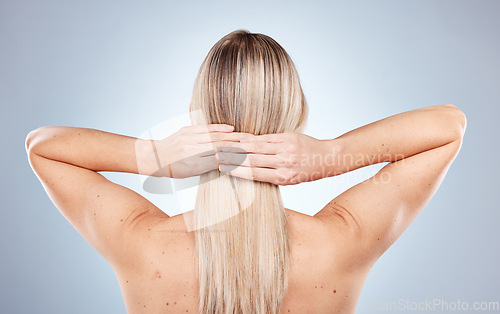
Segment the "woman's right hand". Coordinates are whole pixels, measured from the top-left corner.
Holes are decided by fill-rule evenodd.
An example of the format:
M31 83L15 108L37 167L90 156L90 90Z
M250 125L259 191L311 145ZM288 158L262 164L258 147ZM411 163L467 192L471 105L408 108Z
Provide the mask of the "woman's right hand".
M289 185L316 180L333 175L334 161L337 157L337 153L331 144L331 140L319 140L307 135L296 133L277 133L279 134L249 135L238 142L225 143L223 147L218 148L216 155L219 162L219 170L223 173L251 180L267 182L279 185Z

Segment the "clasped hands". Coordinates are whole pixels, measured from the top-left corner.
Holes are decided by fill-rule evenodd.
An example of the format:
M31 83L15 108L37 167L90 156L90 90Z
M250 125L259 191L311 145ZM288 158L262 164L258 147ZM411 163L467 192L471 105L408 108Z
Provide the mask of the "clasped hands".
M210 124L183 127L172 135L162 140L153 141L157 155L156 159L162 169L162 176L177 178L183 178L200 175L211 170L219 169L221 173L252 180L268 182L278 185L288 185L321 179L325 176L325 172L318 169L325 166L321 160L328 152L324 141L300 133L287 133L256 135L240 132L233 132L233 126L222 124Z

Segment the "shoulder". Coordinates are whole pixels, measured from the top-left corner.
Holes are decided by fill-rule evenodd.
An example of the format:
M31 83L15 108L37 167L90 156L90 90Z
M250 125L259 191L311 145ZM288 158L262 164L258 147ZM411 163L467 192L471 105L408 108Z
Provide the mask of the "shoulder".
M318 217L306 215L286 208L292 242L292 246L300 250L307 249L309 254L314 253L316 259L327 261L333 267L336 263L344 265L349 265L349 268L360 266L363 269L366 265L365 261L359 258L363 250L359 228L352 224L347 216L350 215L339 213L334 220L325 220Z

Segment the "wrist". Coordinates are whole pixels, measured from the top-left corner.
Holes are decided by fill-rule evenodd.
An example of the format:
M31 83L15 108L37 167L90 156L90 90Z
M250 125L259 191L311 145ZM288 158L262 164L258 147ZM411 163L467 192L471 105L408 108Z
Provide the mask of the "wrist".
M330 177L338 175L344 172L342 168L342 159L344 148L344 141L339 138L334 139L322 140L322 144L325 148L323 161L325 162L323 166L325 174L325 177Z
M160 176L159 173L162 167L160 161L158 150L159 145L159 141L155 140L145 139L137 139L135 143L135 151L138 174L146 175L151 176Z

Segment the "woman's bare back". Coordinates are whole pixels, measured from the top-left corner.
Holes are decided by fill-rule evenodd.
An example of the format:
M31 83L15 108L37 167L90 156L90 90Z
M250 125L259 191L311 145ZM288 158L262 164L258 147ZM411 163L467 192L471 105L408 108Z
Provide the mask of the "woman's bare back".
M369 267L361 267L351 260L351 253L356 244L341 230L336 232L324 224L322 220L287 209L287 215L289 220L291 245L291 268L289 276L289 288L284 300L282 313L353 313L369 270ZM122 291L128 313L154 313L183 312L197 313L198 305L198 282L194 260L194 234L187 231L184 215L179 215L157 223L151 231L151 236L143 241L143 252L138 252L137 257L141 262L143 268L115 269Z
M288 133L256 136L245 143L232 141L230 145L252 151L252 157L268 155L265 148L273 145L276 157L282 152L309 160L317 153L337 157L333 164L310 164L299 161L283 163L287 175L283 185L300 183L295 180L299 174L307 173L309 179L319 180L317 173L326 166L328 176L334 176L376 163L388 162L377 174L338 195L313 217L288 210L291 245L291 266L288 289L283 306L283 312L317 313L354 312L364 282L373 264L399 237L425 206L437 190L460 149L466 126L465 114L453 105L441 105L414 110L398 114L361 127L332 140L320 141L302 134ZM109 181L97 172L106 170L138 173L137 162L152 159L141 153L136 156L130 152L137 139L90 129L63 127L43 127L29 133L25 142L30 163L53 202L75 228L112 266L118 278L129 313L198 312L198 286L193 253L195 236L187 230L185 220L190 214L170 217L138 193ZM253 167L254 180L269 182L281 177L278 167L267 177ZM242 166L236 166L232 175L246 178L251 172L236 170ZM139 140L143 146L148 142Z

